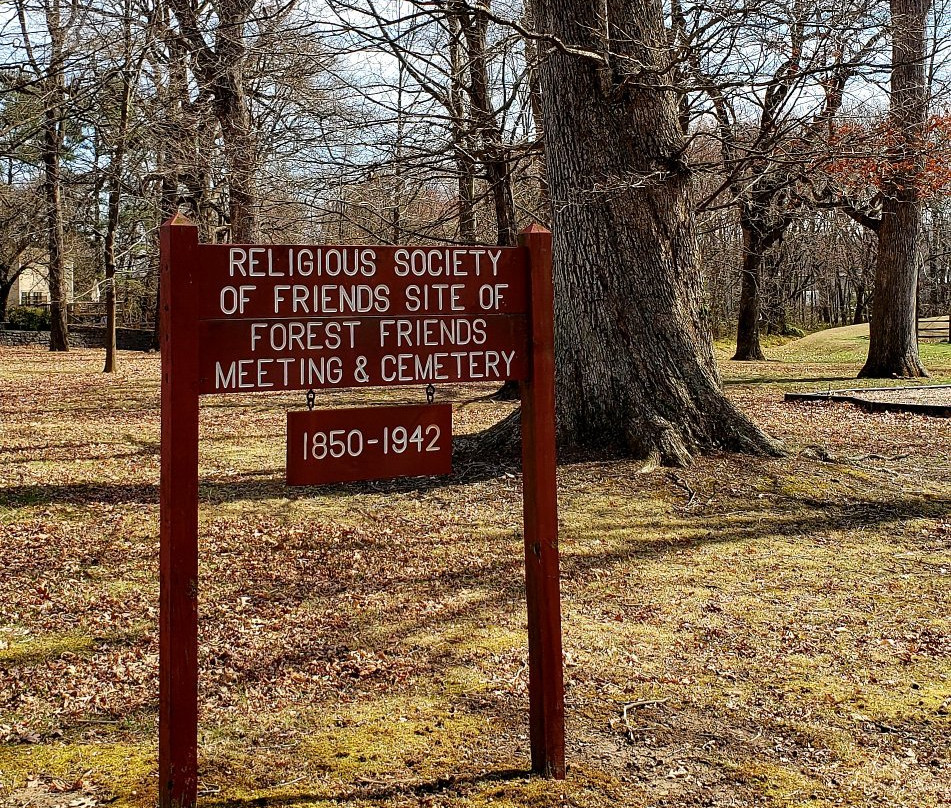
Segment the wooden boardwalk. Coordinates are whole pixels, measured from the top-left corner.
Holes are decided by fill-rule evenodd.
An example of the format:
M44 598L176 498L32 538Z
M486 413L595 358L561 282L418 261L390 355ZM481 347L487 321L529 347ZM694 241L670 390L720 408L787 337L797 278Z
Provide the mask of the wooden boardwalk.
M911 385L907 386L879 388L860 388L803 393L785 393L785 401L833 401L851 403L867 411L874 412L909 412L937 417L951 417L951 385Z

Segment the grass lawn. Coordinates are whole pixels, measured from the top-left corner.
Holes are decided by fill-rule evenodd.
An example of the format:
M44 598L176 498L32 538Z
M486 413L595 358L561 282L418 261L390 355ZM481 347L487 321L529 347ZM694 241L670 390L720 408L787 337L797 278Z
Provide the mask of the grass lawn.
M904 414L868 414L842 404L784 404L782 391L852 387L868 341L859 327L818 334L766 350L773 362L721 363L729 395L790 450L784 459L706 456L689 469L643 471L631 461L574 463L559 468L569 776L562 784L528 777L527 676L518 470L470 463L450 478L289 490L283 483L285 410L303 407L303 394L207 397L201 412L200 804L209 808L300 806L935 806L951 804L951 421ZM123 353L116 376L101 375L101 351L0 350L0 804L28 808L154 805L157 790L158 356ZM511 405L471 401L485 389L453 385L438 394L455 402L456 432L474 432L508 412ZM322 402L423 401L423 390L323 393ZM936 382L951 383L951 345L931 344L921 350Z

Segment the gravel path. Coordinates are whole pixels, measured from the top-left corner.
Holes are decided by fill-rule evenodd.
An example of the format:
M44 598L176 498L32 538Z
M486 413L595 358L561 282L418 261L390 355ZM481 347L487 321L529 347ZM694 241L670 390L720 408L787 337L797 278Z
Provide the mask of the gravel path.
M872 410L904 410L929 415L951 417L951 385L916 385L900 387L863 389L859 388L803 393L787 393L785 397L787 401L809 401L834 400L854 403Z
M866 391L858 390L850 391L849 396L873 402L902 404L907 403L920 404L936 406L951 406L951 385L934 386L905 387L886 390L874 390Z

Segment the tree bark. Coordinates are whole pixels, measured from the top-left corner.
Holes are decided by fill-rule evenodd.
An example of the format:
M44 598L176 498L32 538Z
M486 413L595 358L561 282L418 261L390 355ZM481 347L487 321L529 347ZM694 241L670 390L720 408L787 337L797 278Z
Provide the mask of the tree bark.
M733 360L744 361L761 360L765 359L760 342L760 299L761 273L764 251L762 241L744 206L741 206L740 222L743 239L743 250L741 266L741 287L737 323L737 345Z
M448 17L451 32L450 41L450 59L451 69L450 102L452 109L452 133L457 173L459 241L465 244L476 244L475 190L475 167L472 155L473 151L469 132L470 116L470 107L466 99L466 66L464 56L461 15L465 12L457 10Z
M106 294L106 351L103 372L110 373L115 372L117 360L116 319L116 291L115 287L116 267L116 239L119 223L122 177L128 134L128 128L132 97L131 9L127 6L123 23L124 61L121 76L121 92L118 127L115 134L110 165L107 226L104 248L104 259Z
M258 154L256 139L245 92L245 70L248 50L244 40L246 26L254 5L253 0L221 0L216 7L218 18L214 49L206 41L198 18L199 4L194 0L169 0L205 88L212 93L214 113L221 130L228 175L230 235L231 241L239 243L256 243L259 235L258 209L259 193L257 182Z
M458 17L468 50L470 108L481 142L482 159L492 198L497 228L497 244L501 246L513 246L517 239L517 218L512 187L511 165L502 142L502 131L490 95L487 44L488 17L484 12L477 10L471 13L461 13ZM520 394L518 382L508 381L491 397L496 400L519 400Z
M231 229L231 241L238 243L254 243L258 241L259 228L257 210L259 199L256 178L257 161L255 144L249 115L243 92L237 92L234 84L226 89L216 88L216 111L221 125L226 157L229 168L229 214Z
M477 10L470 13L461 13L459 18L466 41L469 60L469 90L472 114L480 135L484 166L492 198L497 226L497 244L503 246L513 246L517 239L517 223L512 186L510 165L505 148L502 143L502 134L490 96L488 64L486 49L488 18L484 12Z
M624 451L649 460L678 465L688 463L695 452L723 449L775 454L779 447L751 423L723 394L703 309L701 279L697 259L690 171L687 167L676 96L663 88L667 81L663 8L657 0L610 0L604 5L575 0L538 0L536 11L541 29L569 47L591 53L587 56L554 48L541 69L549 179L553 201L555 268L559 440L565 446Z
M925 32L930 0L891 0L892 38L892 64L889 120L896 145L890 149L883 186L883 199L870 326L869 355L858 377L875 378L928 376L918 354L916 305L922 208L919 185L923 171L923 138L928 106L928 90L925 79Z
M533 39L525 38L524 47L530 106L535 139L538 143L539 153L537 160L538 184L539 199L537 205L536 214L545 226L551 228L551 200L547 172L543 118L543 106L539 75L539 60L538 47ZM526 0L523 4L526 30L536 30L535 0Z
M68 351L67 301L61 168L63 141L62 121L65 91L64 66L64 32L60 15L59 0L54 0L47 6L46 15L50 45L50 60L45 83L46 99L44 114L42 159L44 167L44 186L46 201L48 268L48 280L50 292L50 316L51 320L50 351Z
M225 155L229 171L229 213L232 241L238 243L256 243L259 239L258 213L259 195L257 184L257 147L244 88L244 68L247 55L243 39L245 25L253 4L250 0L227 0L229 14L225 14L219 27L217 53L219 68L211 84L215 99L214 106L221 129Z

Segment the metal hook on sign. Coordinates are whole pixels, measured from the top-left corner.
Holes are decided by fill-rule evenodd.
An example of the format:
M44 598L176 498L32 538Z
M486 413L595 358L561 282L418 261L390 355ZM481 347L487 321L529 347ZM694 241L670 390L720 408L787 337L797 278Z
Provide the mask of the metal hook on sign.
M425 389L426 396L428 404L433 404L436 391L435 386L430 382Z
M306 399L308 410L313 411L315 403L316 393L314 389L309 389L306 395Z

